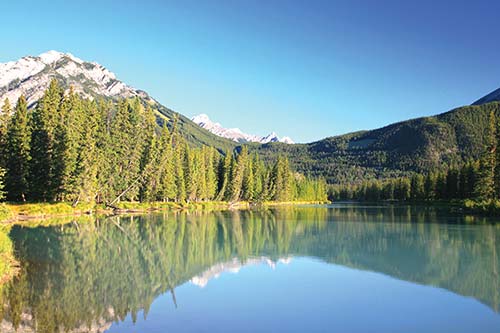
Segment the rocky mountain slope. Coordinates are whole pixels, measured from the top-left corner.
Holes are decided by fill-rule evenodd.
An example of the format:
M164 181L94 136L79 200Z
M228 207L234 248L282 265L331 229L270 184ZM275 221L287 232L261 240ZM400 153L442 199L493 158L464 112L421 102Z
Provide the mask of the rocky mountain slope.
M29 107L33 107L47 88L52 78L56 78L63 87L68 90L71 85L75 91L88 98L103 98L110 99L136 97L140 98L144 104L150 104L158 113L158 123L178 117L178 124L179 130L189 143L196 146L205 145L211 145L220 150L233 149L236 145L234 141L225 139L215 135L199 127L186 117L173 111L159 103L145 92L134 88L117 79L115 74L96 62L87 62L76 57L71 54L54 51L49 51L37 56L27 56L15 61L0 64L0 102L7 98L14 104L22 93L27 99Z
M86 62L68 53L63 53L55 51L49 51L38 56L26 56L19 60L0 64L0 95L2 99L7 98L12 101L16 101L21 94L25 95L30 106L42 96L43 92L48 86L51 79L56 77L65 86L72 85L75 90L85 97L94 98L98 96L115 97L128 97L139 96L145 98L149 97L146 93L131 87L116 79L115 75L107 69L95 62Z
M292 139L288 137L284 137L280 138L275 132L273 132L264 137L256 135L248 134L243 132L238 128L225 128L219 123L211 121L207 114L201 114L190 118L194 123L216 135L232 140L236 142L243 143L254 142L262 144L272 142L280 142L290 144L294 143Z

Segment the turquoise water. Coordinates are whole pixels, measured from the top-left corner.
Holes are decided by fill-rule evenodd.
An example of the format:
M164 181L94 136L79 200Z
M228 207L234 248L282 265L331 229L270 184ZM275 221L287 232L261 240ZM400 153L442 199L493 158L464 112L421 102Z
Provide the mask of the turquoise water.
M30 328L39 332L75 331L82 332L260 332L500 332L500 225L491 219L464 217L447 209L410 207L335 205L327 206L282 208L269 210L203 213L174 213L97 219L88 217L63 225L13 228L9 233L22 268L19 277L3 289L4 316L3 331Z

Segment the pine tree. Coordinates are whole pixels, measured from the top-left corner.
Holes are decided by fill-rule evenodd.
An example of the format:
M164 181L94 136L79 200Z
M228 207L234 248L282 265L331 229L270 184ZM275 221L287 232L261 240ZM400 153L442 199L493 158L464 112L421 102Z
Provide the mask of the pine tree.
M235 166L232 171L231 192L230 201L236 201L240 200L242 191L243 184L243 180L248 157L248 148L244 145L237 157L236 161Z
M184 171L184 167L185 153L183 149L183 145L180 143L175 146L174 161L175 182L176 184L176 202L184 202L186 199L186 185Z
M79 153L81 152L80 145L83 144L81 137L84 131L91 131L92 129L83 128L85 117L81 100L71 87L70 91L63 99L58 111L58 117L55 121L54 139L53 148L53 158L51 167L53 178L52 182L54 198L60 200L75 200L78 198L82 184L80 180L82 170L78 169Z
M431 200L433 200L436 196L436 177L434 173L430 173L426 175L424 184L425 198Z
M291 177L290 173L288 160L286 158L279 156L274 166L271 174L270 191L272 194L272 199L276 201L287 201L291 199Z
M54 181L54 160L55 134L57 123L59 116L59 109L62 98L62 90L54 78L50 83L48 88L34 110L30 119L31 135L31 144L30 183L31 198L35 200L51 200L55 195L56 189L58 185Z
M123 199L133 201L137 198L139 190L139 186L134 186L135 182L138 184L141 177L141 165L143 154L145 134L144 131L144 109L141 104L134 100L123 100L118 105L117 112L111 122L110 131L110 147L107 151L111 158L112 164L109 177L112 192L111 196L115 196L127 189L131 188L123 195Z
M495 113L491 111L489 119L489 124L486 136L486 147L480 162L479 176L477 181L475 190L477 197L483 200L493 199L495 196L495 171L497 168L496 154L497 146L497 142L496 131L497 129Z
M5 186L8 195L8 199L15 201L26 201L26 196L29 190L29 182L30 142L31 134L28 125L28 116L27 103L25 98L22 94L17 102L14 113L7 129L7 143L6 141L7 152Z
M245 168L245 172L243 180L243 199L248 201L252 201L254 200L255 192L254 194L255 189L254 170L253 164L253 160L249 159L247 163L247 167Z
M98 173L103 164L100 155L98 143L98 139L102 129L99 121L100 116L96 102L87 101L82 104L83 118L82 125L80 129L80 142L78 146L77 161L75 171L75 178L78 190L75 202L81 199L85 202L91 202L96 199L98 188Z
M414 200L423 200L425 196L425 181L423 176L419 174L417 174L411 177L411 199Z
M167 126L164 123L160 144L160 151L162 154L162 158L163 172L161 173L162 195L163 199L167 201L171 199L174 200L176 197L176 188L175 165L175 159L174 152L172 144L172 137L169 133Z
M197 191L197 200L203 200L203 201L208 199L208 191L207 176L206 155L208 154L207 147L203 147L201 150L198 150L196 161L198 168L198 175L197 179L198 184Z
M215 198L217 190L217 178L216 167L218 163L217 154L216 150L211 147L207 149L207 153L205 157L206 173L207 197L209 200L213 200Z
M219 173L218 179L219 179L218 185L219 183L218 190L217 201L222 201L220 200L227 199L230 195L231 178L233 163L233 157L231 152L227 149L224 159L220 160Z
M8 98L6 98L2 107L0 115L0 167L6 167L6 159L7 153L6 149L7 139L7 131L12 109Z
M254 179L253 194L254 198L258 198L262 199L262 195L264 186L264 167L257 154L255 154L253 158L253 163L252 161L253 169L253 175Z

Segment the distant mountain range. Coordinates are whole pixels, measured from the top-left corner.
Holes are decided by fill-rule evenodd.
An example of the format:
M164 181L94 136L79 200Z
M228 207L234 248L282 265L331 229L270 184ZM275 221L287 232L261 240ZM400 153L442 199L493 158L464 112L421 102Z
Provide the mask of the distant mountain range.
M292 140L286 137L280 138L274 133L264 137L242 133L240 129L226 129L203 114L190 119L162 105L144 91L136 89L118 80L113 73L98 63L84 61L68 53L50 51L37 56L28 56L15 61L0 64L0 101L8 97L13 104L22 93L26 96L30 106L35 105L52 78L56 78L65 89L71 86L82 95L89 98L115 99L119 98L136 97L157 111L158 123L178 117L178 132L193 146L210 145L221 151L238 149L241 144L246 143L251 150L259 153L264 160L269 161L273 160L279 155L287 156L295 169L306 174L325 177L329 183L348 182L359 182L365 179L390 177L407 174L415 171L425 172L479 157L484 148L484 141L490 110L500 114L500 89L496 90L473 103L473 105L461 107L432 117L424 117L400 122L370 131L361 131L333 137L306 144L291 144Z
M238 128L225 128L220 124L216 122L211 121L207 114L201 114L190 118L194 123L216 135L232 140L239 143L243 143L254 142L262 144L272 142L280 142L290 144L294 143L292 139L288 137L279 138L277 134L273 132L264 137L256 135L247 134L243 132Z

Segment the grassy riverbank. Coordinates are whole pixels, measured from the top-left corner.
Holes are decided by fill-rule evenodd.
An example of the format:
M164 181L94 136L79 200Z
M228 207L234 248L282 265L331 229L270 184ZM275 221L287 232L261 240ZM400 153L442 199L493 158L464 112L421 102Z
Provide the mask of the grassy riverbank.
M211 201L205 202L178 203L172 202L149 202L145 203L137 202L121 202L114 205L113 208L100 204L80 204L74 207L69 203L62 202L54 203L4 203L0 204L0 223L10 223L59 217L98 214L140 213L143 212L169 210L192 210L215 211L234 209L248 209L254 207L266 207L286 205L321 204L327 202L308 201L286 202L268 202L254 203L243 201L235 202Z
M500 200L485 200L481 201L469 200L465 200L463 203L463 208L465 212L483 215L492 216L500 216Z

